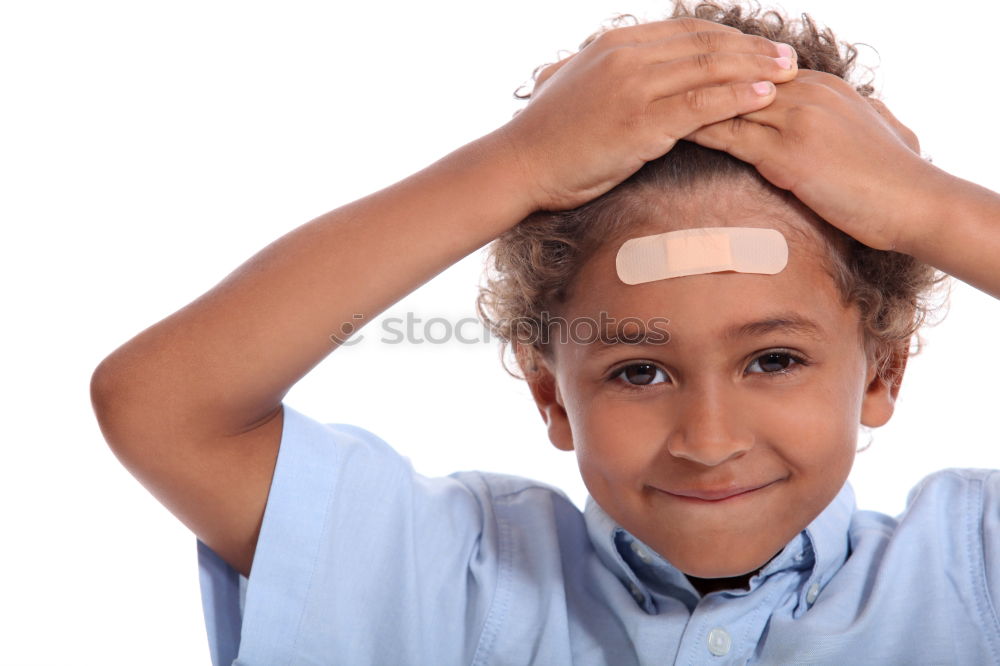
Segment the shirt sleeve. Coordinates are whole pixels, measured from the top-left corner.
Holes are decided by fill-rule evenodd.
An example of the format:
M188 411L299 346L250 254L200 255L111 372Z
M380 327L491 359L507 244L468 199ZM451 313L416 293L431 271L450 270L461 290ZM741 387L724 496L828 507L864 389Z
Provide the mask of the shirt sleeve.
M465 473L433 479L417 474L410 463L375 435L355 426L320 423L285 405L282 437L250 576L245 579L199 539L197 545L202 601L213 666L351 663L470 663L497 583L497 530L488 488L478 475Z

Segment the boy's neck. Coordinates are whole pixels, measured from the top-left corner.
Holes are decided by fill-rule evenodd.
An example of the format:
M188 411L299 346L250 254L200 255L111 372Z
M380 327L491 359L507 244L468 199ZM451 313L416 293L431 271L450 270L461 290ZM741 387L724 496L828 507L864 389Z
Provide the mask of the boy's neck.
M726 578L699 578L688 575L686 576L693 586L699 593L703 597L709 593L720 590L729 590L734 589L749 590L749 579L760 571L757 570L750 573L739 576Z

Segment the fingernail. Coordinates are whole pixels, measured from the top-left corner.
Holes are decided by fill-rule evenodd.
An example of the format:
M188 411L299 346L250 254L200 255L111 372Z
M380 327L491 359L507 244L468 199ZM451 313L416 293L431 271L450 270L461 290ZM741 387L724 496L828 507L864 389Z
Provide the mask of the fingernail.
M763 96L769 95L773 91L774 87L770 81L763 81L752 84L752 87L756 94Z
M793 59L797 56L793 48L787 44L781 43L777 43L777 49L780 56L786 57L790 59Z
M785 57L779 57L774 59L782 69L791 69L792 65L792 59Z

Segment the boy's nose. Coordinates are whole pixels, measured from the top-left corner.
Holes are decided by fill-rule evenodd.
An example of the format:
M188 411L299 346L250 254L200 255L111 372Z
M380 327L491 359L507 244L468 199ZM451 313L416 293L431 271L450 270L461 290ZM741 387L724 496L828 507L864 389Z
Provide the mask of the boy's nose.
M686 396L678 398L672 428L667 441L667 447L671 455L707 466L716 466L744 453L753 447L754 437L746 419L741 416L739 408L731 396L727 397L724 390L717 388L689 392Z

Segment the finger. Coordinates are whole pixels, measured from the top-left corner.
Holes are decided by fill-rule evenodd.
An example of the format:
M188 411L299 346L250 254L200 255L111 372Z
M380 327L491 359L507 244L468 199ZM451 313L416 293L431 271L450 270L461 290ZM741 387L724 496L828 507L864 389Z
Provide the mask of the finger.
M776 97L772 103L760 109L742 115L743 119L759 125L766 126L777 130L787 123L787 115L790 108L797 106L816 106L829 107L833 102L828 98L823 98L820 93L827 94L832 93L831 89L822 87L822 83L818 86L811 70L799 70L795 80L784 82L778 85Z
M760 36L718 31L700 31L649 42L636 46L637 56L641 61L649 64L676 60L701 54L724 53L733 53L754 54L776 58L784 57L797 64L797 54L790 45L772 41Z
M788 81L795 77L796 71L794 63L788 59L752 54L716 53L704 53L678 60L649 66L647 77L649 87L645 91L649 98L655 99L679 94L689 90L728 83L741 82L771 81L777 83Z
M742 117L735 117L710 124L699 128L683 137L685 140L692 141L705 147L727 152L740 159L751 164L758 165L763 161L765 155L770 154L779 138L779 132L773 128L750 121Z
M685 17L668 19L615 28L596 32L581 44L581 49L599 41L602 45L613 46L634 45L680 35L707 31L726 32L737 34L743 34L737 28L705 20Z
M789 45L775 42L756 35L747 35L734 28L698 19L669 19L663 21L623 27L592 35L580 45L581 51L598 37L612 33L618 34L602 39L602 47L607 49L624 46L640 46L636 51L637 64L658 63L691 57L703 68L714 68L716 64L710 54L717 52L757 54L776 58L780 69L796 70L797 54ZM557 62L539 66L533 75L536 90L579 53L573 53ZM778 81L788 80L791 76L777 77ZM792 63L788 68L783 58Z
M742 82L693 89L681 94L659 99L650 104L651 126L657 128L671 128L670 136L680 138L690 135L703 126L712 125L761 108L773 101L775 96L775 86L767 81L754 83ZM712 134L707 137L717 136L722 139L723 135Z
M580 44L580 52L601 37L601 48L613 48L623 46L633 46L649 42L656 42L662 47L648 53L644 59L651 62L673 59L694 54L701 50L731 50L750 53L756 52L794 58L794 50L787 46L787 52L778 49L775 43L760 37L745 35L737 29L705 20L684 18L659 21L595 32ZM557 62L546 65L535 77L535 89L579 53L579 51ZM662 48L665 41L684 34L684 42L672 48ZM713 39L713 35L726 35L739 41Z

